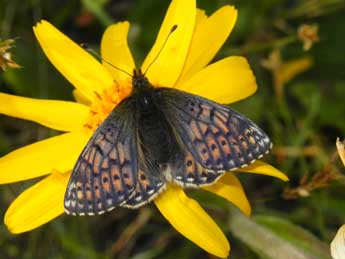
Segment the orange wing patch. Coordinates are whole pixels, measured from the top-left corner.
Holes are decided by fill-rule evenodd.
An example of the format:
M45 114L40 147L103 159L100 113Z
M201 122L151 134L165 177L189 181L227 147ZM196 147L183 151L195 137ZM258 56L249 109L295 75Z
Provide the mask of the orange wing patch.
M181 158L176 161L171 167L171 171L170 171L173 182L183 187L196 187L208 185L213 183L217 181L219 177L223 175L224 171L217 171L209 170L201 166L188 151L185 156L181 156Z

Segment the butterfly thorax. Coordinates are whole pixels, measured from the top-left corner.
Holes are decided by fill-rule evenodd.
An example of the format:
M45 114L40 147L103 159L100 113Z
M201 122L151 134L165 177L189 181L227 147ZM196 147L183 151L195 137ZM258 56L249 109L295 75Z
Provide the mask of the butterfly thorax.
M132 83L133 88L132 95L136 100L137 102L137 109L141 111L143 111L148 110L148 111L152 110L153 103L154 105L152 95L154 91L154 87L150 84L147 78L141 71L142 70L134 70L133 74Z
M133 89L133 93L144 91L148 89L153 87L149 82L147 78L142 72L140 69L138 70L135 69L133 72L132 83Z
M176 145L171 128L168 123L167 120L161 110L160 105L159 88L152 86L146 77L145 77L140 70L134 72L132 81L133 87L133 91L132 95L136 102L138 136L140 141L142 151L146 161L150 162L150 167L155 166L161 167L167 164L173 155L174 150L176 149Z

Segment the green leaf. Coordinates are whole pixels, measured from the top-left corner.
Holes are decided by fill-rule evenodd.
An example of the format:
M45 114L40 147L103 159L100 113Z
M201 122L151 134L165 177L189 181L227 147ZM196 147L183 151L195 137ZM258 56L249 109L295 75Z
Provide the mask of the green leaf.
M304 259L327 259L331 258L328 245L321 241L311 233L300 227L295 225L287 220L273 216L258 215L252 218L248 218L236 210L233 210L232 216L229 222L229 228L233 235L243 242L255 252L263 258L271 259L289 259L293 258Z

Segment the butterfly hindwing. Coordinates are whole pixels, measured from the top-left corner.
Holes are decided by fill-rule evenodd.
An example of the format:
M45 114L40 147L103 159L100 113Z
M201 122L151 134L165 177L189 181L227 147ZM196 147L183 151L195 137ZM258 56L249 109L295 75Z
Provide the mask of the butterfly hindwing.
M121 205L123 207L134 209L138 208L148 203L160 193L164 190L166 184L164 180L158 177L153 177L149 175L151 174L146 173L142 170L139 170L138 175L138 180L136 188L134 192L134 194L131 198Z
M171 175L175 183L183 187L198 187L203 185L207 185L215 182L220 177L223 175L224 171L215 171L207 169L201 166L194 158L190 152L186 151L180 154L178 159L173 162L171 166Z
M129 199L133 196L137 184L138 160L136 145L135 121L131 113L131 103L129 99L127 102L123 102L115 109L112 112L96 131L81 154L72 172L65 196L65 209L67 213L75 215L86 215L101 214L114 208Z
M148 149L147 151L142 144L142 140L138 139L137 144L138 142L137 151L138 149L139 169L137 175L137 182L135 190L133 196L120 206L125 208L135 209L140 207L148 203L160 193L163 191L166 186L166 179L164 176L164 169L154 162L155 157L148 153Z
M159 91L161 107L169 123L184 146L199 165L204 168L212 171L219 172L234 170L247 165L262 157L271 147L271 142L265 133L256 125L251 121L235 111L225 106L216 103L201 97L174 89L164 88L160 88Z

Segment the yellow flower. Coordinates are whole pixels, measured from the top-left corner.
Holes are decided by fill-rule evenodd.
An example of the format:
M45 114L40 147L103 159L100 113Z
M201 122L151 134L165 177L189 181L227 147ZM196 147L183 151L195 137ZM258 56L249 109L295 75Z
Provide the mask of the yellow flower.
M0 158L0 184L9 183L49 175L22 193L10 206L5 215L5 223L12 233L19 233L31 230L64 213L63 199L69 177L77 158L93 132L110 111L131 92L131 78L107 64L101 64L88 53L68 38L47 21L42 21L34 27L34 32L47 57L75 88L74 92L77 102L32 99L0 93L0 113L15 117L34 121L43 125L66 133L40 141L14 151ZM256 91L255 78L246 60L241 57L228 57L207 66L229 35L236 21L237 10L230 6L224 6L209 17L202 11L197 9L194 0L172 0L154 45L141 67L144 72L156 55L172 26L178 24L178 29L171 36L159 57L152 65L147 74L148 79L153 85L173 87L206 97L221 103L231 103L247 97ZM154 202L165 218L183 235L208 252L220 257L227 257L230 247L226 237L217 225L195 200L188 197L180 187L170 185ZM128 21L111 25L104 33L101 44L101 54L104 59L127 71L133 71L135 65L127 43ZM215 193L233 203L246 215L250 215L250 206L240 183L233 173L228 173L216 183L203 189ZM259 173L274 176L284 180L288 180L284 174L264 162L258 161L253 164L240 170L252 173Z

